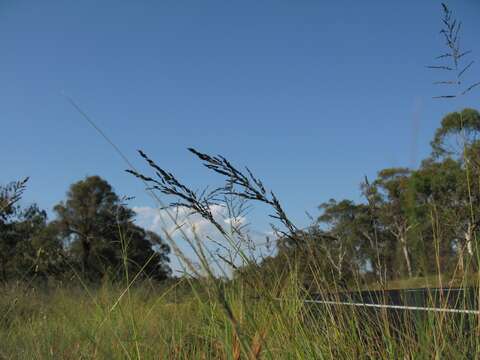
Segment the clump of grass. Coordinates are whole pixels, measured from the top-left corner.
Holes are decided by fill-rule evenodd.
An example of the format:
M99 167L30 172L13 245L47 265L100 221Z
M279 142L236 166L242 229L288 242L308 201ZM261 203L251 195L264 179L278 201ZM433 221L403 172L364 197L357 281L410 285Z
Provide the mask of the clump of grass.
M468 332L476 328L476 314L449 315L441 312L403 313L331 304L314 304L305 301L310 295L296 261L303 259L286 259L283 268L255 266L253 262L245 264L252 266L250 270L228 282L218 285L215 292L219 291L221 296L212 296L209 312L216 320L215 334L223 334L224 339L221 343L225 345L233 358L256 355L268 358L288 357L307 358L337 357L355 359L360 357L371 358L400 358L435 357L460 358L477 353L480 344L476 336L467 336ZM306 232L299 232L291 223L275 195L266 191L263 183L249 170L244 174L222 156L212 156L190 149L208 168L226 178L225 185L215 189L213 193L234 196L268 205L275 210L273 217L281 222L285 229L279 234L293 239L299 248L305 244L313 245ZM173 174L158 167L152 160L142 153L142 155L156 171L162 184L167 184L174 179L176 187L181 187L182 191L158 188L164 194L177 196L185 202L181 204L207 219L212 215L195 203L201 197L183 196L194 192L176 180ZM325 284L323 271L313 265L309 269L311 276L310 281L316 283L319 295L326 299L340 301L337 284ZM445 308L451 306L449 296L440 299L429 293L426 298L426 306ZM229 243L230 233L217 221L214 225ZM149 182L158 181L133 171L137 177ZM224 309L223 313L213 312L213 308ZM203 247L202 242L196 242L197 247ZM175 207L181 203L173 201Z
M306 295L299 286L295 274L291 274L281 293L282 300L272 305L270 299L262 298L254 299L242 289L242 282L234 282L224 286L225 299L229 304L242 330L241 335L237 334L229 318L222 309L214 292L207 289L201 300L191 293L174 301L176 288L156 289L146 284L138 284L132 288L130 300L123 299L104 323L105 313L118 298L123 289L106 285L92 292L91 297L79 288L54 288L47 294L36 290L35 296L18 288L7 290L1 305L2 309L15 297L16 303L12 319L0 326L0 357L6 359L43 358L76 359L80 358L109 359L132 358L185 359L304 358L378 359L419 358L475 358L478 350L478 338L467 331L475 326L475 317L438 314L408 314L401 325L393 315L361 308L336 306L320 306L303 302ZM138 324L137 332L133 333L128 313L133 303ZM238 335L242 337L249 350L242 349Z

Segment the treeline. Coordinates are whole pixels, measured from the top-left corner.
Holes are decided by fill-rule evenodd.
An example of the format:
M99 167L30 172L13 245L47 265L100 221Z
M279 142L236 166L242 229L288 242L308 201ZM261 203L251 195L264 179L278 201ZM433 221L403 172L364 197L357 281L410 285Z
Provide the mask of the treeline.
M400 168L389 168L379 171L375 179L364 179L360 187L364 202L358 203L348 199L338 200L332 199L320 205L321 214L310 228L302 232L303 242L292 241L288 236L280 240L278 256L263 261L262 267L276 263L284 264L285 257L299 259L298 263L307 275L313 271L324 274L331 279L346 281L357 279L394 279L441 274L462 276L468 272L477 272L479 267L480 183L480 113L470 108L459 112L451 113L444 117L431 143L432 154L422 161L418 169Z
M381 170L374 179L365 178L360 187L364 201L357 203L351 200L330 200L320 205L321 214L308 229L300 230L289 220L276 196L265 188L262 182L249 171L245 175L222 156L214 157L189 149L207 168L225 178L226 184L209 193L196 193L141 153L155 171L158 180L133 172L161 193L178 198L173 203L201 216L212 224L226 237L228 232L223 223L216 221L211 211L211 204L218 204L219 195L230 196L267 205L274 211L272 217L279 220L285 230L280 232L276 255L235 270L237 274L246 273L253 267L267 277L270 265L283 270L286 263L294 264L307 278L319 273L327 280L348 283L358 279L366 282L427 276L437 274L460 277L479 271L480 198L480 113L472 108L444 116L431 143L431 153L417 169L389 168ZM0 187L0 279L4 281L35 277L44 278L78 275L95 282L107 276L113 279L139 273L152 278L163 279L169 276L168 257L170 249L159 236L134 224L134 213L114 192L109 184L98 176L92 176L71 185L65 200L54 207L56 218L49 222L46 213L35 205L24 208L17 206L27 180ZM234 236L240 236L240 229L235 229Z
M157 234L137 226L134 222L134 213L114 191L107 181L97 176L91 176L71 185L65 200L53 207L57 217L48 222L47 213L35 204L25 207L19 207L19 201L28 183L28 179L0 187L0 280L4 282L15 280L47 279L51 278L66 279L77 277L89 282L97 282L106 278L114 281L128 276L133 277L138 275L161 280L169 276L170 270L168 265L170 248Z

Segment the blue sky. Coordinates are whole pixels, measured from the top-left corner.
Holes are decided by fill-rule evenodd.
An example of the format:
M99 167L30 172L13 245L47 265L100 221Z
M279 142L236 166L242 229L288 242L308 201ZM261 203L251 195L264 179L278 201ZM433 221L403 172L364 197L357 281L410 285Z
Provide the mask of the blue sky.
M439 1L202 1L39 1L1 0L0 5L0 99L1 119L0 138L1 184L25 176L32 177L23 203L34 202L49 210L64 197L69 185L87 175L97 174L106 178L120 195L136 196L133 206L154 206L137 180L122 171L127 167L113 150L80 116L61 93L69 94L82 107L136 165L143 167L134 150L142 148L161 164L197 189L216 180L200 167L185 149L192 146L206 152L223 154L239 165L248 165L279 195L291 217L301 225L308 223L305 210L315 215L318 204L332 197L359 199L359 184L365 174L372 178L380 168L392 166L414 166L429 153L429 142L443 114L466 105L476 107L480 92L472 93L457 103L431 100L440 90L431 84L440 76L425 68L444 48L439 34L441 10ZM463 43L474 50L472 59L479 59L480 2L466 1L449 2L456 15L464 21ZM470 73L472 80L480 78L479 66Z

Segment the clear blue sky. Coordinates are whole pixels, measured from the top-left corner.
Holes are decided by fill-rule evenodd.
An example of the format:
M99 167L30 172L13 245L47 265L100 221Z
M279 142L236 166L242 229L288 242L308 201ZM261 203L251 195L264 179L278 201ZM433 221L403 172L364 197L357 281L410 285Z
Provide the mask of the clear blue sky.
M64 197L69 185L87 175L99 174L108 180L119 194L137 196L132 205L153 206L139 182L124 172L126 165L77 113L63 96L64 92L74 98L135 164L142 165L135 152L137 148L144 149L164 167L173 171L188 183L199 188L211 182L212 177L193 160L185 148L191 146L207 152L223 154L238 164L250 166L282 199L288 212L301 224L307 223L304 210L315 214L317 205L331 197L359 199L359 183L365 174L372 178L379 169L390 166L412 166L429 153L429 141L443 114L461 107L461 103L433 101L430 97L440 92L430 84L440 77L425 68L443 49L439 33L441 9L439 1L144 1L40 1L0 0L0 143L0 184L26 176L32 177L23 203L35 201L43 208L49 209ZM474 50L473 58L480 59L480 2L464 0L449 3L464 23L463 42ZM462 100L467 105L477 107L480 93L476 92ZM478 65L471 74L473 79L480 79L480 69Z

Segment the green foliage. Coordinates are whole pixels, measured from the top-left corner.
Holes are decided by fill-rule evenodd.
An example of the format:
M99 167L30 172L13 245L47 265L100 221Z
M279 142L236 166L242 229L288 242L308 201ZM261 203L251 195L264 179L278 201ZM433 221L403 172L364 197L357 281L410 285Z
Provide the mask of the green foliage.
M478 270L478 241L480 218L480 144L477 140L480 129L480 116L476 110L466 109L458 113L451 113L443 119L432 143L433 156L424 160L418 169L398 168L381 169L373 181L365 180L360 186L366 202L357 204L350 200L330 200L320 205L320 214L316 222L295 236L304 240L295 247L288 246L292 243L288 237L280 237L278 244L279 252L277 257L284 260L268 259L270 265L277 263L279 267L289 261L298 262L297 267L303 271L306 279L311 278L312 271L321 272L326 282L351 284L356 281L385 283L398 279L422 277L438 274L461 276ZM457 143L457 148L448 147ZM455 152L458 156L452 157Z
M9 217L14 216L17 210L16 205L19 200L20 200L23 193L26 188L26 183L28 182L28 178L24 179L25 180L10 183L5 186L0 186L0 222L5 222Z
M317 223L318 229L324 229L325 233L318 238L319 245L324 254L320 259L328 263L331 268L336 270L336 278L340 279L367 271L373 264L372 252L369 250L373 244L373 235L370 231L370 227L372 222L369 216L367 207L363 204L356 204L349 200L336 201L330 198L329 202L319 205L322 213L318 218Z
M109 243L115 230L116 224L116 211L119 200L109 184L98 176L93 176L71 185L70 189L67 194L67 200L55 206L58 218L57 224L65 237L73 237L71 248L74 255L78 255L82 265L82 272L93 271L92 256L103 257L108 257ZM131 216L121 209L118 209L122 221Z
M27 179L19 182L15 182L0 188L0 202L2 211L0 213L0 278L5 282L12 279L30 279L38 276L43 277L60 270L62 261L62 242L57 238L58 233L55 227L47 224L47 215L34 204L24 209L19 208L18 203L26 186Z
M456 156L457 159L462 159L464 152L464 148L471 146L477 142L480 131L480 113L476 110L467 108L459 112L453 112L447 115L442 119L440 127L436 130L434 138L431 143L432 148L432 152L435 157Z
M68 192L66 201L54 206L58 216L55 223L67 241L67 248L74 261L80 264L83 275L88 278L95 280L107 275L116 277L123 272L135 274L140 271L153 277L163 279L170 273L167 265L169 248L158 235L140 228L133 223L134 212L123 204L106 181L97 176L92 176L71 185Z
M138 274L154 279L163 280L171 273L168 266L170 247L156 234L134 224L134 212L123 204L107 182L99 177L93 176L72 185L65 201L55 207L58 217L53 221L47 222L47 213L34 204L23 209L17 204L25 187L25 181L10 184L0 189L0 197L3 210L0 217L0 279L4 281L17 280L32 281L41 279L58 278L66 279L79 273L83 273L85 279L96 282L106 277L112 280L134 277Z

